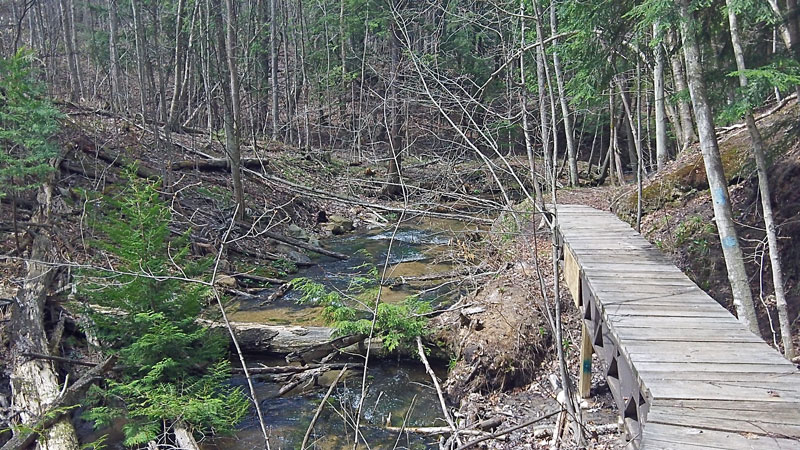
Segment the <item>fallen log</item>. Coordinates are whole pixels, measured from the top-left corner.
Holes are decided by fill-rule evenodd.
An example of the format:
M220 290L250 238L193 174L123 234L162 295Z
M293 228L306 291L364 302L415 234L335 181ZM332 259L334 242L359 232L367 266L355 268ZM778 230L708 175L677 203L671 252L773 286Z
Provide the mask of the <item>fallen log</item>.
M265 277L244 273L232 274L233 278L250 280L262 283L276 284L280 285L288 282L285 280L275 278Z
M433 281L456 278L463 276L468 276L477 277L496 274L496 272L488 272L476 273L475 267L470 267L466 268L443 272L438 272L425 275L413 276L404 276L387 278L383 284L386 286L396 286L406 284L413 282L422 282Z
M115 152L110 150L99 147L86 136L80 135L72 141L74 147L89 155L101 160L113 166L120 167L127 167L139 162L130 160L119 152ZM161 174L140 164L137 164L136 171L137 176L148 179L157 180L161 178Z
M437 427L404 427L384 426L385 429L392 432L407 432L426 435L453 434L453 430L449 427L445 426ZM484 431L471 429L462 429L457 430L458 434L470 436L484 436L490 434Z
M228 247L229 251L245 256L262 260L275 261L286 260L287 257L267 252L254 251L249 249L241 248L238 243ZM292 263L299 267L310 267L315 265L317 263L293 260L289 258Z
M321 247L315 246L303 241L285 236L280 234L269 231L264 231L263 235L272 239L278 241L320 254L341 260L345 260L349 259L349 256L341 253L325 249Z
M264 306L272 303L276 300L282 297L292 289L292 283L288 282L278 287L278 289L267 297L265 300L260 303L260 306Z
M185 170L187 169L205 171L226 171L230 170L230 161L226 158L220 158L218 159L186 160L174 162L169 165L169 168L173 170ZM240 162L242 167L255 170L260 170L262 167L267 165L267 161L262 160L255 158L242 158Z
M339 337L328 341L311 345L297 350L289 354L286 358L287 362L298 362L305 364L322 359L333 352L343 350L351 346L360 343L368 336L360 334Z
M362 365L347 363L329 363L327 364L311 364L304 366L276 366L254 367L248 367L247 371L251 374L294 374L317 368L325 367L329 370L338 370L346 367L351 368L359 368L364 366ZM232 371L236 373L242 373L245 371L241 368L233 368Z
M86 390L106 372L110 370L116 361L117 357L113 355L86 372L61 395L45 407L36 419L30 422L0 449L1 450L22 450L32 444L38 435L46 431L49 437L51 427L61 422L65 414L78 404ZM67 448L61 446L56 448ZM77 438L74 443L77 445ZM46 448L54 448L50 446Z
M231 327L242 350L247 353L258 353L269 352L289 354L316 345L323 345L333 338L334 330L328 327L312 326L278 325L269 325L257 323L241 322L230 322ZM223 323L200 319L200 323L211 328L226 328Z

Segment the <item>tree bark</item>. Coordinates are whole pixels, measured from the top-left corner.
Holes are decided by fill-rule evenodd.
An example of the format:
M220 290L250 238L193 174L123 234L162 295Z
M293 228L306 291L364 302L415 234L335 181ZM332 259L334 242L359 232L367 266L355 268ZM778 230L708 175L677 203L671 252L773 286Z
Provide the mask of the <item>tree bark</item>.
M81 98L82 90L80 79L78 62L76 54L76 45L73 39L74 35L73 31L72 10L69 0L59 0L59 6L62 18L62 28L67 54L67 58L70 75L70 100L77 101Z
M185 56L187 43L186 35L183 29L185 0L178 0L177 9L175 31L175 62L174 69L173 90L169 110L168 117L166 121L166 128L172 131L179 131L180 102L181 96L183 76L186 62Z
M692 119L691 108L689 103L682 94L689 90L684 72L684 67L680 52L676 52L670 59L672 69L674 85L676 92L680 95L677 102L678 110L678 115L680 120L682 135L680 136L681 146L681 150L685 150L690 145L697 140ZM676 38L671 30L667 35L668 40L677 46Z
M553 62L558 93L563 118L566 143L570 185L574 187L578 185L578 174L576 152L573 131L572 119L570 113L564 85L564 77L558 52L553 51ZM558 41L554 38L557 34L557 28L556 5L554 0L550 8L550 18L551 34L553 37L553 46L558 47Z
M549 116L547 109L546 68L544 37L537 5L534 4L536 16L536 33L539 44L536 49L537 85L538 89L539 109L540 135L545 166L544 170L545 176L545 180L549 179L550 169L553 163L550 159L550 136Z
M245 210L241 172L241 152L239 142L238 125L237 121L239 109L238 82L238 75L236 71L235 54L229 53L234 50L233 24L234 20L231 0L225 0L227 16L227 26L223 28L222 15L219 2L215 2L214 20L216 24L217 64L220 74L224 109L223 118L226 140L225 139L226 155L230 164L233 186L234 200L238 206L235 219L239 220L243 217ZM222 34L224 29L227 37Z
M270 4L270 56L272 109L271 113L272 121L272 140L278 140L278 101L279 97L277 64L278 64L277 44L276 40L278 31L277 26L277 15L276 0L269 0Z
M657 170L661 171L664 167L668 158L668 153L666 127L665 94L664 81L664 52L662 42L657 42L654 52L655 56L654 78L654 95L655 117L656 151ZM658 41L660 33L659 28L660 24L658 21L653 24L653 31L654 37Z
M118 23L117 10L118 6L116 0L108 0L109 13L109 48L110 70L111 92L111 104L113 109L119 109L121 96L119 59L117 45Z
M733 301L739 320L755 334L760 336L755 309L734 222L726 178L724 172L713 121L713 115L708 101L699 50L694 28L694 18L689 5L689 0L675 0L680 11L683 50L686 61L690 94L697 121L701 150L711 193L715 219L720 239L733 296Z
M531 179L534 188L535 202L541 210L544 210L544 200L537 176L535 165L535 156L533 148L533 140L529 126L527 107L527 92L525 66L525 51L520 51L519 61L520 89L520 102L522 110L522 121L525 144ZM525 5L524 0L520 0L520 49L525 49L525 32L526 32L524 15L525 9Z
M790 360L794 357L791 329L784 289L783 274L779 251L779 247L773 214L768 176L768 165L761 134L756 124L752 109L748 108L745 112L745 118L757 167L758 182L768 243L771 268L780 328L785 357ZM748 85L747 76L742 72L747 69L743 49L740 39L737 16L731 0L726 0L731 39L739 75L739 85L744 88Z
M56 268L50 264L55 261L54 246L45 229L43 229L38 231L33 243L24 284L12 308L12 335L11 352L12 356L10 377L14 407L21 409L22 424L32 425L58 400L61 387L52 361L26 358L23 353L49 354L47 337L44 328L44 309L48 293L52 289L55 276ZM58 420L48 429L42 433L42 438L36 448L48 450L77 450L79 446L75 431L68 417L63 417Z

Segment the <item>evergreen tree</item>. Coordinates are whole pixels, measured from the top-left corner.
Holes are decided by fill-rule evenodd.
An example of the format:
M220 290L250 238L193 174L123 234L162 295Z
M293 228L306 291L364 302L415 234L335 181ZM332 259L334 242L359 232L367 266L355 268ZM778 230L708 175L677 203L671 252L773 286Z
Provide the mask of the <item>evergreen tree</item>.
M136 179L134 170L129 175L128 187L116 196L102 199L106 209L100 212L96 226L104 236L94 244L99 249L104 250L114 263L116 272L85 271L86 283L81 284L93 324L93 331L103 344L105 352L119 354L122 370L119 377L94 393L95 406L87 414L99 427L118 417L125 417L125 445L137 445L150 441L163 432L163 425L179 419L201 433L230 432L247 411L247 400L241 390L224 385L229 376L229 364L225 358L227 342L223 336L197 324L196 320L210 294L208 285L189 281L193 277L200 277L211 261L189 261L189 244L186 236L170 241L169 222L171 218L168 206L159 198L156 184Z
M21 50L9 58L0 58L0 148L0 198L10 195L15 195L38 185L44 176L52 170L48 161L59 153L52 140L59 128L60 113L44 96L43 85L35 78L31 64L31 53Z

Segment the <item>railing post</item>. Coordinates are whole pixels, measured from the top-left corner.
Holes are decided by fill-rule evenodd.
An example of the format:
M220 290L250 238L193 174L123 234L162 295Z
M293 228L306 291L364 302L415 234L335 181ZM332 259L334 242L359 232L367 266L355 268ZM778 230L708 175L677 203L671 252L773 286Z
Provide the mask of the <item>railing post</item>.
M591 384L592 360L593 349L592 344L592 340L587 326L584 322L582 325L580 353L580 365L578 385L578 392L581 398L587 398L590 396Z

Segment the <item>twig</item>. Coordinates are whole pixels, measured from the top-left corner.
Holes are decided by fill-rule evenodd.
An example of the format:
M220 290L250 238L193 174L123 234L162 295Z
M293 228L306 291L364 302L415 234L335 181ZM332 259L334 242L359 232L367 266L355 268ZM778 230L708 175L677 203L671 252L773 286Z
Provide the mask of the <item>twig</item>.
M83 366L90 367L94 367L98 364L90 362L81 360L79 360L62 357L30 352L20 353L21 356L34 359L41 359L54 361Z
M521 424L502 430L496 432L469 442L457 448L457 450L465 450L473 447L478 444L487 440L496 438L508 434L512 432L557 415L560 411L560 410L549 413L543 416L531 419Z
M419 356L425 367L426 371L432 380L433 383L436 390L442 411L455 439L459 446L462 445L458 437L459 430L457 428L447 408L445 400L437 378L435 373L432 369L425 355L425 350L422 344L421 338L417 336L416 340Z
M309 438L318 418L322 411L327 401L335 387L338 383L348 368L346 364L341 370L329 388L319 405L308 427L303 439L301 446L301 450L305 450Z
M264 421L263 416L252 379L247 370L247 366L244 357L233 329L229 321L220 295L215 284L221 258L230 233L236 221L232 219L223 237L219 252L216 259L210 283L215 298L219 308L226 327L228 330L236 350L246 378L254 406L265 441L265 446L266 450L270 450L269 437ZM237 210L232 217L236 217L239 205L237 204Z

